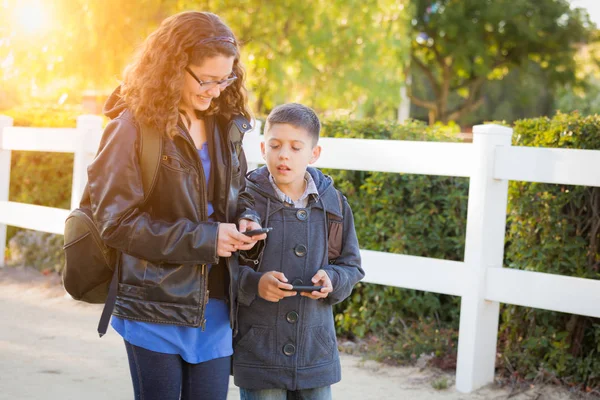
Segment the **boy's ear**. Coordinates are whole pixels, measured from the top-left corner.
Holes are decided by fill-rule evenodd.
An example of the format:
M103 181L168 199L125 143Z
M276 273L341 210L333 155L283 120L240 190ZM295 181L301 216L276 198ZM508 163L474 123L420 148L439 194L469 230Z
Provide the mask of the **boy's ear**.
M261 150L261 154L263 159L265 159L265 142L263 141L262 140L260 144Z
M312 164L318 160L320 156L321 152L321 147L320 145L316 145L312 150L312 155L310 160L310 164Z

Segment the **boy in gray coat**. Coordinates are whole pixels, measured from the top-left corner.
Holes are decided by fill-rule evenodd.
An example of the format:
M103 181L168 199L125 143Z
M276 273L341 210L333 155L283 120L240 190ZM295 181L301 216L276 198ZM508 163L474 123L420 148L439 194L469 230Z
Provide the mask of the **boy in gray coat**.
M268 116L261 151L267 166L253 171L247 176L247 190L254 195L257 211L264 222L263 226L273 228L262 245L251 254L242 254L254 267L242 266L240 270L238 303L239 331L234 340L234 355L233 368L235 384L241 388L241 398L248 400L271 400L291 398L322 400L331 398L330 385L341 380L341 370L335 333L332 305L342 301L351 294L353 286L364 277L352 212L348 203L334 188L332 179L317 169L308 166L319 158L321 149L318 145L320 122L313 110L300 104L290 103L275 108ZM341 234L342 247L336 259L327 256L329 236ZM307 291L293 290L296 285L323 287L318 290Z

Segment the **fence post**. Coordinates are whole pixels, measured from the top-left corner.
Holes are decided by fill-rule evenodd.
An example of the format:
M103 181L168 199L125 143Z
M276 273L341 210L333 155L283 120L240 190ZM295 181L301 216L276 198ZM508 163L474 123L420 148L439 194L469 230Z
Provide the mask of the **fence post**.
M494 381L499 314L499 303L485 300L486 270L491 267L501 269L503 261L508 190L508 181L493 179L493 172L496 146L511 146L512 129L498 125L475 125L473 132L474 163L469 185L465 254L464 262L469 272L461 302L456 387L459 392L469 392Z
M87 151L86 143L94 140L92 136L102 131L102 117L94 115L82 115L77 118L77 128L75 136L76 144L76 149L74 153L73 178L72 185L71 206L71 210L77 208L87 182L87 166L92 162L95 155Z
M260 146L262 129L262 121L256 119L253 128L244 135L243 145L244 151L247 161L247 172L258 168L259 163L254 161L260 154Z
M11 117L0 115L0 201L9 201L10 172L11 168L11 151L3 149L3 140L4 128L13 126L13 120ZM0 268L5 266L5 254L7 234L7 224L0 224Z

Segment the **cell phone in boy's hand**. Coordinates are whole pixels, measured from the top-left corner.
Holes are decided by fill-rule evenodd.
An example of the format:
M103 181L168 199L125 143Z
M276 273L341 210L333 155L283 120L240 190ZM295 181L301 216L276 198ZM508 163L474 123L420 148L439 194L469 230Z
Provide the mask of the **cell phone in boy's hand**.
M248 236L252 236L259 235L265 233L267 233L273 229L274 228L269 227L265 227L265 228L256 229L243 232L242 233Z
M297 285L293 285L292 289L289 291L306 292L320 291L324 286L315 286Z

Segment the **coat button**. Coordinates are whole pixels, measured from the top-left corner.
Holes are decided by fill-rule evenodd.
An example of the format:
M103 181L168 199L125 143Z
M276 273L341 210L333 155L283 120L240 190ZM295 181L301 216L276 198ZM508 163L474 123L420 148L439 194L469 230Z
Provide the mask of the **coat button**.
M287 356L292 356L294 353L295 355L296 350L295 346L292 344L285 344L283 348L283 353Z
M295 255L299 257L303 257L306 255L307 251L307 250L306 246L300 244L295 247L294 250Z
M303 285L303 280L298 278L292 281L292 285L298 286Z
M297 322L299 316L297 312L293 311L286 313L286 321L292 324L296 322Z
M299 220L303 221L307 219L308 215L308 213L305 209L301 209L297 211L296 216Z

